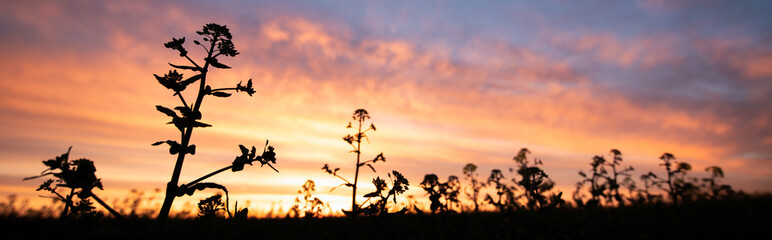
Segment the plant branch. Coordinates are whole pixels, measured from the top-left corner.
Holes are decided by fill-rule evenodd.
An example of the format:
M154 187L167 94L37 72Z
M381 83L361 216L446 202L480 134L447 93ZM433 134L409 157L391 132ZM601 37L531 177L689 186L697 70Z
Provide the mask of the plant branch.
M218 170L214 171L199 178L186 184L181 185L183 186L191 186L202 181L211 177L222 172L230 169L233 168L233 165L229 165L231 166L224 167Z
M186 59L187 59L195 66L200 69L203 69L193 60L189 57L190 56L185 55Z
M185 100L179 91L177 91L175 95L178 95L181 101L186 108L190 108L189 107Z
M89 195L96 201L106 209L115 217L118 219L123 220L125 220L122 215L115 210L109 206L101 199L92 192L89 192Z

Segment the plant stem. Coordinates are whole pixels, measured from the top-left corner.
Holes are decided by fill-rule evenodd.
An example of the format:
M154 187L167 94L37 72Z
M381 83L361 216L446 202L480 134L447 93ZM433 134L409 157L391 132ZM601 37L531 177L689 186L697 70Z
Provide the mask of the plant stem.
M74 191L72 188L70 192L64 200L65 202L65 206L60 216L59 220L63 220L67 215L70 207L71 207L72 203L72 198Z
M181 151L178 155L173 173L170 181L167 185L165 198L161 209L158 218L160 221L164 221L168 216L173 202L176 197L178 189L178 183L186 153ZM207 72L209 65L209 61L206 62L201 70L201 75L200 86L198 94L192 110L194 112L198 112L202 103L205 92ZM183 149L187 149L192 133L193 127L187 127L182 137L181 144L180 144ZM212 56L211 52L213 51L216 41L211 41L210 50L207 55L207 59ZM184 56L187 58L197 66L188 56Z
M115 210L109 206L101 199L99 197L92 193L89 193L90 196L101 205L106 209L116 218L122 220L124 220L123 216Z
M189 107L183 97L179 91L175 93L177 94L175 95L178 95L181 101L186 108L190 108Z
M352 200L352 212L356 217L357 206L356 201L356 197L357 185L359 169L360 165L361 145L362 131L361 132L363 118L362 120L361 117L358 122L359 122L357 139L357 160L355 172L355 176L353 185Z

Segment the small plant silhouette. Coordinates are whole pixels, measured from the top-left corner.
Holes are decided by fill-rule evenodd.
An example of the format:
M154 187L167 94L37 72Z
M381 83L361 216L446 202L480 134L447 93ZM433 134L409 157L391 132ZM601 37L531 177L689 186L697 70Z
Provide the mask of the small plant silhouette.
M405 191L409 190L409 182L402 174L397 171L392 171L392 173L388 174L389 178L392 182L392 186L390 190L385 180L377 177L372 181L376 189L376 190L363 196L368 199L362 204L369 203L369 205L359 208L367 215L377 215L382 216L389 214L387 205L391 197L395 205L397 204L397 196L404 193ZM396 213L404 213L408 211L408 207L405 207ZM376 198L375 202L371 202L371 198Z
M622 154L619 150L615 149L611 149L610 152L612 155L612 161L606 163L611 167L611 175L607 177L608 188L608 192L606 195L608 201L615 201L619 205L624 205L624 199L619 192L620 185L618 177L621 176L625 176L624 182L630 183L632 180L629 173L635 169L631 166L620 169L616 167L621 167L622 158Z
M477 167L475 164L469 163L463 168L463 172L465 179L469 181L469 186L465 192L466 196L473 202L474 206L474 211L479 213L480 209L480 205L479 196L481 189L485 187L485 183L479 180L478 181Z
M639 202L646 202L651 203L663 200L662 199L662 195L656 194L651 193L651 189L655 187L660 188L662 183L656 179L659 178L651 171L646 174L641 175L640 178L644 184L644 188L638 190L639 194Z
M673 154L667 152L662 154L659 159L663 161L660 165L665 167L667 174L667 178L665 179L656 177L656 175L651 174L655 178L662 184L658 185L669 194L668 195L674 204L679 204L679 200L683 201L686 196L692 194L697 188L693 183L687 182L685 178L688 171L691 170L691 165L685 162L678 162Z
M628 173L635 169L631 166L624 168L619 168L623 160L621 151L614 149L610 149L611 161L607 161L603 156L594 156L591 164L590 175L581 170L579 174L583 179L576 183L577 188L573 197L578 206L591 207L595 207L601 205L601 200L605 199L606 204L610 204L615 201L617 205L624 205L624 199L618 189L624 184L630 191L635 187L634 182ZM580 191L586 182L590 184L589 189L591 198L584 203ZM620 183L619 176L625 176L624 180ZM612 170L609 173L608 169Z
M524 189L524 195L527 201L527 207L530 209L536 209L537 207L541 209L553 209L563 202L562 197L562 192L548 196L544 194L553 188L555 184L542 169L537 166L544 164L540 159L534 159L530 162L526 156L531 152L526 148L522 148L514 158L518 166L517 174L521 176L521 180L515 182ZM514 177L512 180L515 181Z
M67 152L53 159L42 161L47 168L38 176L24 178L24 180L29 180L51 175L55 178L45 180L36 191L46 191L55 195L55 198L64 202L64 207L60 215L60 219L64 219L68 216L89 213L93 214L92 210L95 209L90 199L94 199L96 201L111 213L116 218L123 219L122 215L117 212L96 195L93 192L94 188L103 189L102 181L95 176L96 168L93 161L83 158L75 160L70 160L70 152L72 148L71 146ZM60 188L70 189L64 195L57 190Z
M204 219L213 219L222 217L222 213L221 215L220 212L226 212L227 208L225 203L223 203L221 197L223 195L217 194L212 196L205 199L200 200L198 204L199 213L198 214L199 218Z
M427 193L431 202L430 207L432 213L439 211L440 212L452 212L454 205L460 208L460 201L458 197L460 190L460 183L457 176L449 176L448 181L443 183L441 182L436 174L426 174L420 185Z
M705 191L708 197L712 200L716 200L723 196L723 197L727 197L734 194L734 190L729 185L719 184L717 181L718 178L723 178L724 176L723 170L717 166L710 166L704 170L709 173L711 177L703 178L704 185Z
M494 197L489 194L487 194L485 198L485 202L494 206L501 212L509 211L514 210L515 206L515 202L516 198L514 193L516 189L514 186L509 186L503 181L505 178L501 170L499 169L493 169L490 175L487 180L487 184L495 187L497 197L494 201Z
M606 193L607 185L602 181L608 181L609 177L607 176L607 172L604 167L606 162L605 158L601 156L594 156L591 163L591 175L588 176L585 172L579 170L579 175L584 178L579 182L577 184L577 191L582 187L584 183L590 183L590 190L591 198L585 203L583 203L580 197L575 196L574 199L576 203L580 206L585 206L590 207L599 206L601 203L601 197L605 197Z
M232 92L243 92L251 96L257 92L253 88L251 78L244 86L240 81L235 87L225 88L214 88L207 84L208 73L214 68L223 69L231 68L219 61L218 57L234 57L239 54L232 41L232 35L226 26L212 23L203 26L203 30L195 32L202 37L203 43L195 39L193 43L203 48L206 54L202 65L189 57L188 52L184 46L185 38L175 39L164 44L165 47L179 52L179 56L188 61L192 66L168 64L175 69L162 76L153 74L160 84L173 92L173 96L178 96L181 104L171 109L160 105L156 106L157 110L172 118L168 124L172 124L180 131L181 137L180 142L172 140L159 141L151 145L155 146L165 144L169 145L169 153L177 156L176 162L171 178L166 187L166 195L158 217L162 220L167 218L173 202L176 197L180 197L186 194L191 195L197 190L201 190L216 185L200 182L210 177L229 169L234 172L242 170L246 164L250 165L257 160L262 166L267 165L278 172L271 164L276 164L274 149L267 141L262 154L258 155L254 146L249 150L244 145L239 145L242 154L236 157L232 164L208 174L186 184L178 185L181 172L186 154L194 155L197 147L189 142L194 128L201 128L210 127L212 125L198 121L202 119L201 107L205 96L212 96L224 98L232 96ZM198 91L195 100L189 104L183 96L182 92L186 90L188 86L197 82L199 83ZM193 76L183 80L183 74L179 73L176 69L194 72Z
M371 165L378 162L385 162L385 158L382 153L379 154L371 160L363 161L360 160L361 154L361 145L363 138L369 142L366 133L371 130L376 132L376 128L372 122L367 129L363 130L363 126L365 126L365 121L371 117L365 109L357 109L352 116L352 119L358 122L356 135L352 136L350 133L342 139L354 148L350 152L356 153L356 160L354 181L352 182L337 174L340 168L331 169L326 163L322 168L324 171L346 182L330 190L331 191L338 187L342 186L351 187L352 189L352 198L351 211L344 211L345 214L351 216L355 216L360 213L359 206L356 201L357 185L360 167L367 166L375 173L375 168ZM353 128L352 123L349 121L347 128Z
M302 203L300 197L296 197L294 204L290 209L286 217L305 218L314 218L321 217L325 210L329 209L329 206L322 201L318 198L312 196L315 191L315 182L309 179L303 184L302 189L297 192L304 197Z

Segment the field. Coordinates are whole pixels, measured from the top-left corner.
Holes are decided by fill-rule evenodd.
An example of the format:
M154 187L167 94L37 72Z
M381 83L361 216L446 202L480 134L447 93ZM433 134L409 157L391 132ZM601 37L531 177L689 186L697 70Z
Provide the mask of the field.
M0 239L146 239L150 238L165 239L512 239L516 238L529 239L712 239L725 238L738 239L769 235L772 224L772 195L758 195L727 201L706 201L686 203L678 206L667 204L653 204L612 208L580 209L566 207L548 211L516 211L508 213L465 213L388 215L380 217L294 219L250 219L244 220L222 219L169 219L163 230L155 219L130 218L124 223L111 218L97 217L84 217L66 220L17 217L4 216L1 223L4 229L0 234Z

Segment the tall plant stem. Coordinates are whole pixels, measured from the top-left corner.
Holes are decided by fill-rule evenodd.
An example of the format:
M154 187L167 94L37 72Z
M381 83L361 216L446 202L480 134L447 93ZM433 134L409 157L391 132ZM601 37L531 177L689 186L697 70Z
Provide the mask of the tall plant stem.
M181 151L178 155L170 182L168 182L166 189L166 193L162 207L157 218L162 221L168 217L172 204L177 195L179 178L180 176L184 160L186 153ZM198 94L192 110L194 112L199 112L205 92L207 72L209 64L208 60L201 70L201 75L200 86ZM187 149L192 133L193 128L191 127L186 128L181 140L181 144L182 149ZM212 57L212 52L215 46L216 41L212 41L210 47L206 60Z
M356 216L357 207L356 200L357 183L358 179L359 168L360 164L361 147L362 129L361 131L362 125L362 121L364 120L360 118L358 122L359 122L357 140L357 150L356 148L357 158L355 172L355 176L353 184L352 199L352 213Z

